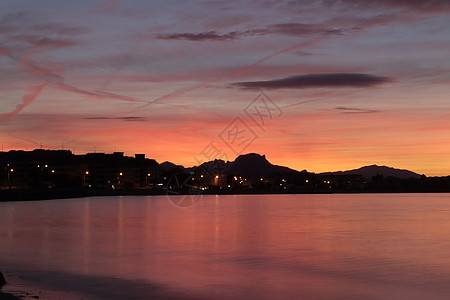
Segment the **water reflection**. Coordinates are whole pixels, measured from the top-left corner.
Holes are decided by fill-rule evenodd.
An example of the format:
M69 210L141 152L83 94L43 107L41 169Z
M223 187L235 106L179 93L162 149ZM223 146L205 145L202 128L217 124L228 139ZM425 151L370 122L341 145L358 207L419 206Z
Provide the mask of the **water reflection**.
M111 287L100 287L105 278L117 278L121 284L136 285L136 293L149 293L149 298L156 295L149 289L142 289L142 283L167 287L156 291L161 295L174 291L187 293L194 298L211 299L257 298L262 299L400 299L447 299L450 295L450 260L448 253L450 242L450 208L447 195L411 195L281 195L205 196L191 209L176 209L163 197L103 197L69 200L20 203L0 203L0 266L25 274L38 274L43 282L56 274L65 274L67 282L81 278L98 279L97 284L92 283L84 299L103 299L92 290Z
M82 246L83 254L83 260L84 272L89 274L90 270L90 260L91 238L91 222L90 203L89 199L85 199L84 201L83 224L83 248Z

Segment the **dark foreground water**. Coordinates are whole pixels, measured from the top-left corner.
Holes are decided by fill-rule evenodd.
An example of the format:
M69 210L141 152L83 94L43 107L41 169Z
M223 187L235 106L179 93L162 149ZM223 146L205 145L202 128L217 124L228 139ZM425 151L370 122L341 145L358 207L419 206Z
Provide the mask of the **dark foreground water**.
M43 288L56 288L79 299L326 299L450 299L450 194L353 194L349 195L269 195L203 196L196 206L186 209L174 207L165 196L96 197L83 199L31 202L0 203L0 269Z

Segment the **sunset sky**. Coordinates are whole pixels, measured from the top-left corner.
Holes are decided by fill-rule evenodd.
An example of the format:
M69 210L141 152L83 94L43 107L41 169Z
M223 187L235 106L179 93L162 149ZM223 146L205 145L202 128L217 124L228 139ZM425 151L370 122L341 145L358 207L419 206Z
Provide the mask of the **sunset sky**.
M450 175L450 2L446 0L422 1L417 0L229 1L119 1L2 0L0 4L0 139L4 152L15 149L68 149L76 153L121 151L128 155L143 153L159 162L168 161L190 167L213 157L234 160L238 154L253 152L265 155L270 162L312 172L347 170L371 164L386 165L432 176Z

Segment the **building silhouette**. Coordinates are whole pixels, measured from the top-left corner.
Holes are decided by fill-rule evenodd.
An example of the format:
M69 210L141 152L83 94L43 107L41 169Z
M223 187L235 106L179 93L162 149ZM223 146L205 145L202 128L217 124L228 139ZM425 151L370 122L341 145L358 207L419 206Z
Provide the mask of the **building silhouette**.
M145 158L145 154L137 154L133 157L124 156L124 152L115 152L111 154L101 153L88 153L84 155L74 155L70 150L49 150L38 149L31 151L18 151L0 152L0 165L5 166L0 178L3 189L13 188L22 189L36 188L73 187L87 186L87 187L136 189L137 188L152 188L160 178L160 172L158 168L158 164L155 160Z

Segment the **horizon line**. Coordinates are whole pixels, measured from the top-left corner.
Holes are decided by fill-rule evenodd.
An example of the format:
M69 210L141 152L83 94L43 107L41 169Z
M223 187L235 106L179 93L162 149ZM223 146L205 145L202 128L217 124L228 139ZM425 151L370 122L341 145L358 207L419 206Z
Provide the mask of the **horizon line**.
M334 173L345 172L357 170L366 167L374 166L379 167L385 167L401 171L405 171L412 172L418 175L424 175L427 177L446 177L450 176L450 175L440 175L429 176L425 174L421 174L414 171L408 170L410 169L392 167L384 164L368 163L358 168L346 169L342 170L319 172L311 172L306 169L300 170L294 169L289 166L283 165L281 167L286 167L293 170L299 172L304 171L315 174ZM12 151L16 151L31 152L38 150L49 151L69 151L73 155L103 154L108 155L112 155L116 153L120 153L124 155L124 157L129 157L133 158L133 156L129 156L125 154L125 151L101 152L96 152L95 148L93 152L86 152L81 154L77 154L72 150L68 148L66 149L54 149L36 148L32 150L14 149L7 150L5 151L2 146L0 153L7 153ZM156 159L154 158L145 157L145 159L152 159L156 161L159 165L166 162L171 163L177 166L180 166L186 169L197 167L205 163L216 160L220 160L225 162L235 162L238 157L251 154L255 154L264 157L267 161L273 165L265 156L265 154L261 154L254 152L248 152L250 153L241 154L237 155L234 160L226 160L215 158L211 160L202 162L197 165L193 165L189 167L186 167L182 164L178 164L168 160L158 163ZM147 153L134 153L134 159L136 155L142 155L147 156Z

